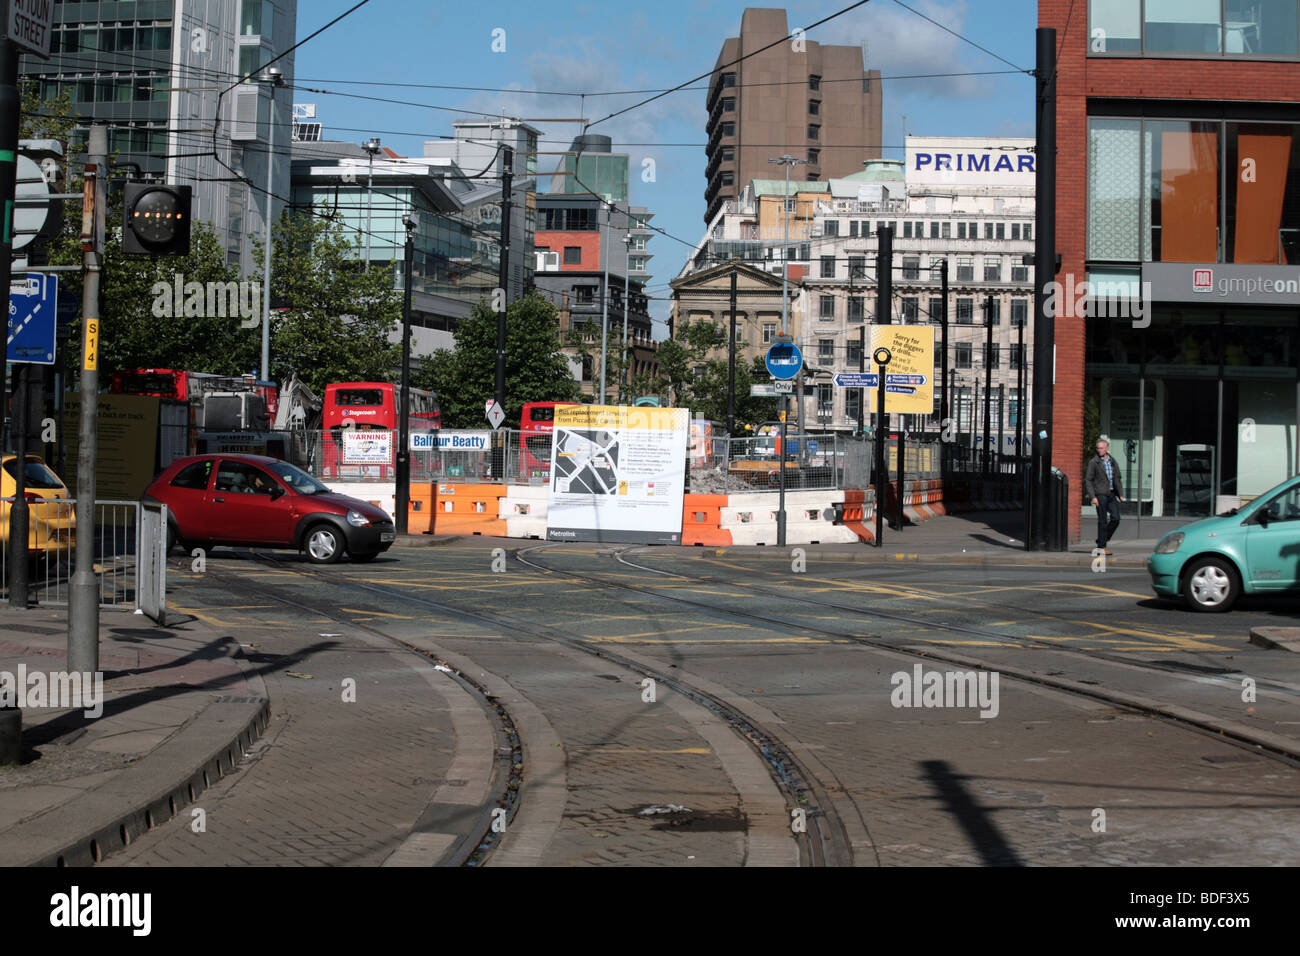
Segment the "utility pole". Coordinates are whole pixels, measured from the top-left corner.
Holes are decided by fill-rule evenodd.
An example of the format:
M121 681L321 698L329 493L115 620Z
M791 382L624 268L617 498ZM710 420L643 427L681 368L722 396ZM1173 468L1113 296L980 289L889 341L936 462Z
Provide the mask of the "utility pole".
M735 391L737 332L737 323L736 319L737 301L738 261L733 258L730 282L730 324L728 355L728 369L727 430L729 437L735 435Z
M608 323L609 281L608 256L609 254L608 223L600 223L600 245L603 273L603 279L601 289L602 305L600 395L596 404L604 406L606 399L607 364L608 344ZM607 209L606 218L612 218Z
M1026 397L1025 390L1026 365L1027 366L1024 344L1024 330L1028 320L1023 318L1019 325L1017 350L1018 356L1017 379L1017 419L1015 431L1016 441L1016 450L1015 454L1018 474L1023 475L1023 468L1024 448L1023 439Z
M17 84L19 49L4 35L0 40L0 211L3 215L3 229L0 238L0 285L7 304L11 282L13 210L16 191L16 168L20 129L20 96ZM12 435L17 456L14 500L10 507L8 547L9 606L26 609L28 601L28 580L29 508L25 496L25 468L28 386L27 363L14 363L12 389ZM8 30L8 5L0 2L0 10L6 17L0 31Z
M269 381L271 300L270 287L272 260L272 234L274 199L275 134L276 114L276 91L285 84L279 68L269 67L263 74L259 82L270 87L270 96L268 116L268 132L266 217L264 243L264 271L262 296L263 316L260 371L262 381Z
M876 535L878 547L883 545L883 515L886 507L889 478L885 451L889 428L889 420L885 400L885 364L879 363L873 352L873 360L878 364L876 434L876 473L874 485L876 500ZM892 325L892 228L881 224L877 230L878 249L877 268L877 289L878 293L876 319L878 325Z
M99 584L94 571L95 521L95 477L98 430L98 358L100 350L100 288L105 236L107 157L107 126L97 124L90 127L84 185L82 245L85 274L83 282L83 335L78 463L75 513L77 532L75 543L75 568L69 588L69 625L67 658L69 671L96 673L99 669Z
M369 157L367 195L367 215L366 238L364 271L368 272L371 261L372 209L373 193L373 163L375 156L380 150L380 140L376 137L372 137L361 146L367 153Z
M791 202L789 188L789 170L792 165L809 163L807 159L797 159L788 153L776 158L770 158L768 162L783 165L785 173L785 187L783 195L784 240L782 250L782 284L781 341L788 341L787 334L789 246L789 215ZM779 468L779 496L777 520L778 524L778 547L784 547L786 542L786 511L785 507L787 478L785 465L786 461L789 409L789 395L782 393L782 405Z
M986 341L985 346L985 394L983 440L983 452L984 456L983 473L989 474L991 459L991 430L990 405L992 398L993 309L994 305L994 297L990 294L986 297L985 310Z
M496 356L494 398L504 412L505 406L505 384L507 335L506 316L506 301L508 297L510 259L512 191L513 149L506 145L502 151L502 196L499 275Z
M404 534L408 531L410 488L410 348L412 285L415 236L418 223L413 213L403 216L406 235L404 254L404 273L401 374L399 408L399 429L396 472L395 529L397 533Z
M1052 453L1053 399L1055 372L1054 317L1048 307L1047 287L1056 274L1055 224L1056 156L1056 30L1051 28L1037 28L1036 33L1036 138L1035 189L1036 215L1034 304L1035 310L1033 394L1031 406L1033 411L1030 527L1023 536L1028 550L1045 549L1050 536L1048 507Z
M941 263L941 294L942 298L941 321L941 401L940 406L941 428L946 429L950 413L948 384L949 318L949 260L945 257Z

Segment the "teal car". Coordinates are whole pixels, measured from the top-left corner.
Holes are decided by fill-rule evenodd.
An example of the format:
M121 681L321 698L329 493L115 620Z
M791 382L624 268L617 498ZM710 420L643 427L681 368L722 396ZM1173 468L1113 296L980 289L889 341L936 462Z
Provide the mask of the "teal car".
M1162 537L1146 563L1156 595L1169 598L1183 597L1194 610L1220 612L1229 610L1242 594L1268 594L1300 591L1300 476L1296 476L1269 490L1244 507L1219 516L1190 523Z

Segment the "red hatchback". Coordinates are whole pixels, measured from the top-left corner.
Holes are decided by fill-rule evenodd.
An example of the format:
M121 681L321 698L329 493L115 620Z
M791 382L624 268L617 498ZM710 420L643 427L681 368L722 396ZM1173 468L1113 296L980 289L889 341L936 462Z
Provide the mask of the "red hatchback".
M346 550L353 561L367 562L388 549L395 539L394 522L381 508L332 491L305 471L278 459L252 455L207 455L180 458L163 471L147 489L143 498L166 504L169 512L169 545L209 548L214 545L291 548L304 552L312 563L326 564L338 561Z

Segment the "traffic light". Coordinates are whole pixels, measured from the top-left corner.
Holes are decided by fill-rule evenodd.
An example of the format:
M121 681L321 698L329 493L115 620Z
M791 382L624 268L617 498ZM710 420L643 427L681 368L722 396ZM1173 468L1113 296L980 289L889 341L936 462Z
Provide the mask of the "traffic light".
M190 225L192 198L192 187L137 183L126 183L123 200L124 216L123 249L126 254L158 256L188 254L190 250Z

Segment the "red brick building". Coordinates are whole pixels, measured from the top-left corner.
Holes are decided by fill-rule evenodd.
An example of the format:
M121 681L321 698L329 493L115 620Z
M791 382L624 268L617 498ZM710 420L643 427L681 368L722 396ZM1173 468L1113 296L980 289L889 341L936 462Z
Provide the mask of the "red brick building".
M1057 356L1053 456L1081 504L1086 451L1099 435L1109 438L1128 490L1127 519L1140 518L1156 534L1163 518L1187 521L1251 499L1300 470L1297 423L1300 353L1300 0L1039 0L1039 26L1056 28L1059 51L1057 125ZM1093 508L1071 507L1071 539L1091 538Z

